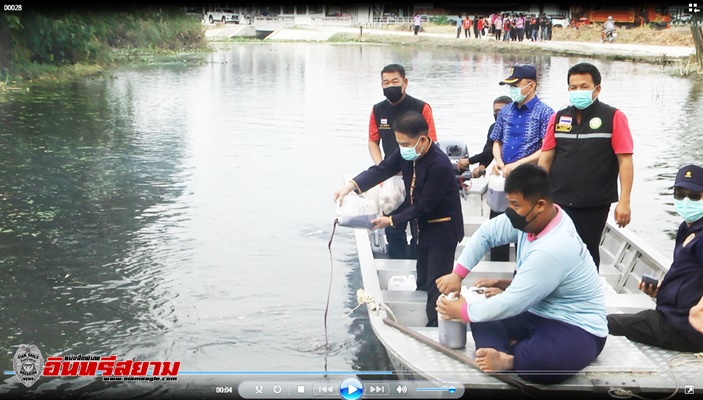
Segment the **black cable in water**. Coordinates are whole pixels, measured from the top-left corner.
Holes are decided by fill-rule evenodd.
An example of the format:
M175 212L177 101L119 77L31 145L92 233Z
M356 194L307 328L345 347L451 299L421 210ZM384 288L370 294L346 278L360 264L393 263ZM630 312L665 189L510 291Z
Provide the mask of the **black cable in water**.
M331 236L328 245L329 254L330 258L330 278L327 299L324 315L325 342L326 347L329 347L328 340L327 318L329 307L330 298L332 285L333 273L333 260L332 256L331 247L332 242L338 221L338 219L335 219Z

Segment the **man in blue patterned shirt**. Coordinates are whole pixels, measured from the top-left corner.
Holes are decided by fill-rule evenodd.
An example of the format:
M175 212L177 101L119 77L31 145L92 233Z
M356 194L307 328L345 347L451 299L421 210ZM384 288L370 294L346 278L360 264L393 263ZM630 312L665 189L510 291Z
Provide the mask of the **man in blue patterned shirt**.
M494 141L493 153L496 161L493 168L493 174L500 174L500 170L505 177L517 166L526 163L536 164L540 156L542 141L545 135L550 117L554 114L554 110L539 99L536 94L537 78L536 69L530 65L515 65L511 67L510 76L498 83L510 86L510 96L513 102L502 109L497 118L491 137Z

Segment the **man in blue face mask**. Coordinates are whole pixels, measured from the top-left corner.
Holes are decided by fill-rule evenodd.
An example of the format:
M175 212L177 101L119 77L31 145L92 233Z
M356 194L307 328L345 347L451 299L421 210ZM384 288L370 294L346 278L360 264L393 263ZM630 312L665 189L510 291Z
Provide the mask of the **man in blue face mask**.
M639 289L656 299L656 309L642 311L635 314L612 314L607 316L610 334L624 336L631 340L667 349L689 352L703 352L703 168L695 165L686 165L678 171L673 189L675 209L683 220L677 231L672 265L657 286L640 282Z
M554 199L572 219L580 236L586 244L598 269L600 263L599 244L612 202L617 202L614 212L615 222L622 228L630 222L630 197L634 174L633 159L633 141L628 122L623 112L598 100L601 89L601 76L594 64L580 63L571 67L567 73L568 90L571 106L558 111L550 120L538 164L549 172L554 191ZM620 182L620 193L618 198L617 178Z
M378 164L359 174L335 193L333 199L342 202L345 196L353 191L362 193L391 177L401 173L405 186L406 195L405 206L401 211L372 220L373 225L370 229L386 229L411 222L417 227L416 267L417 271L417 289L427 292L426 314L427 318L427 326L437 326L438 322L435 304L440 293L435 283L436 278L451 272L457 245L464 235L464 226L459 189L456 179L455 169L447 156L438 146L434 145L428 134L429 127L425 119L420 113L409 111L397 117L395 124L395 136L399 148Z
M554 112L552 108L541 101L536 94L537 82L537 71L532 65L515 65L511 68L510 75L498 84L509 86L509 95L513 102L502 109L497 118L490 138L494 140L493 151L495 162L492 173L499 175L501 171L506 177L514 167L526 163L536 164L539 158L543 138L546 132L549 119Z

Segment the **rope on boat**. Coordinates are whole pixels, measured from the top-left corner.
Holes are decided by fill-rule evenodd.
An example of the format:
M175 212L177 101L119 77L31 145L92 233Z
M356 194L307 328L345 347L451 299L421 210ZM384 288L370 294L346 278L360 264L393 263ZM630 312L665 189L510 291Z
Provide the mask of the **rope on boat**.
M699 353L689 354L681 354L673 356L667 362L669 370L674 377L676 384L676 386L672 394L664 398L656 399L657 400L667 400L672 398L677 394L680 387L680 383L678 377L672 368L690 364L703 363L703 352ZM633 397L644 400L655 400L637 395L630 390L621 388L610 388L607 393L612 397L618 399L629 399ZM674 361L681 358L689 358L675 363Z
M377 299L371 294L367 293L362 289L358 289L356 293L358 305L347 314L348 317L356 310L364 304L371 305L370 309L377 312L377 316L381 308L396 322L398 321L396 317L392 311L385 303L381 302L379 303Z
M335 219L330 239L328 243L328 247L330 259L330 278L327 297L326 305L324 315L325 344L327 348L329 346L328 341L328 337L327 318L331 293L333 277L333 259L332 255L331 246L335 231L338 223L338 219Z
M480 369L474 360L463 353L456 351L433 340L397 322L384 317L383 322L388 325L397 329L403 333L440 352L456 360L466 364L480 371ZM515 376L509 374L492 372L488 374L503 382L515 387L527 396L535 399L539 398L543 398L546 393L536 386L524 383L518 380Z

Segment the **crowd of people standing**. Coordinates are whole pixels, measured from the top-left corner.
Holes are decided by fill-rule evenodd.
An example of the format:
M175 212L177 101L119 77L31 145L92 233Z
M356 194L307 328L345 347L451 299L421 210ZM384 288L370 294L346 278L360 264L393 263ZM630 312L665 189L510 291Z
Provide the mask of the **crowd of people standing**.
M471 31L474 38L480 38L493 37L497 40L501 41L516 41L521 42L525 40L533 41L544 41L552 39L552 21L545 12L540 16L537 14L530 15L521 13L518 14L502 13L497 12L488 16L478 15L471 16L458 14L455 22L457 30L457 38L461 38L462 30L465 38L472 38Z

